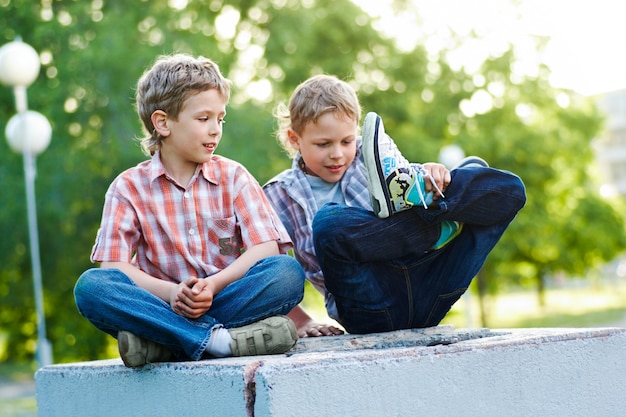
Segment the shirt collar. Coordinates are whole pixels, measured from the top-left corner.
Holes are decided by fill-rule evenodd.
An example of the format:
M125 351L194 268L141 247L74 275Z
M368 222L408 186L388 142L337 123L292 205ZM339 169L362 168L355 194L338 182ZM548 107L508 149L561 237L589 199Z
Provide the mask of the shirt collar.
M151 159L150 172L150 184L155 180L161 176L166 176L167 172L160 158L160 151L156 151Z
M166 169L161 160L160 155L160 151L156 151L151 160L150 181L151 183L161 176L167 176L168 174ZM218 184L215 170L213 167L212 163L215 157L214 155L209 162L202 164L199 168L201 172L203 177L208 181L214 184Z
M218 181L215 168L214 166L216 157L215 154L211 159L211 160L201 165L200 168L203 177L209 182L213 184L218 185Z

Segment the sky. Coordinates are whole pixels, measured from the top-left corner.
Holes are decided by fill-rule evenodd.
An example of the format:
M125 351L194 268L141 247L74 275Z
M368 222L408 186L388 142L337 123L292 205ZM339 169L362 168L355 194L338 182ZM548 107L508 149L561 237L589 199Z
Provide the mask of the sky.
M474 29L481 37L483 42L468 41L454 57L456 64L470 69L486 56L506 49L510 41L515 44L531 69L538 60L547 64L552 72L551 83L556 87L570 88L584 95L592 95L626 88L626 2L619 0L517 0L517 7L509 0L412 0L414 8L423 23L416 24L415 13L408 12L401 15L394 15L390 6L391 0L353 0L372 16L379 17L377 28L397 38L400 45L409 48L417 42L423 42L429 51L447 45L450 28L461 36ZM543 55L539 56L529 42L536 35L546 36L550 39Z

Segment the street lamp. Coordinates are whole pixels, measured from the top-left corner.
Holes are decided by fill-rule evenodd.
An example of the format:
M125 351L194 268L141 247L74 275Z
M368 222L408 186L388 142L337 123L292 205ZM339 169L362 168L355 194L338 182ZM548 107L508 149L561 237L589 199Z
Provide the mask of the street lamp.
M461 147L455 144L445 146L440 149L439 158L439 162L444 165L449 169L450 169L463 159L465 157L465 153Z
M17 113L9 120L5 131L9 145L13 150L23 154L29 235L35 299L37 318L37 328L38 336L36 357L40 367L53 363L51 346L46 337L46 328L43 304L43 296L40 258L34 183L36 175L36 166L35 161L36 155L44 151L50 142L52 130L49 122L44 116L37 112L28 110L26 89L37 78L40 68L39 55L32 47L18 39L0 47L0 82L13 88Z

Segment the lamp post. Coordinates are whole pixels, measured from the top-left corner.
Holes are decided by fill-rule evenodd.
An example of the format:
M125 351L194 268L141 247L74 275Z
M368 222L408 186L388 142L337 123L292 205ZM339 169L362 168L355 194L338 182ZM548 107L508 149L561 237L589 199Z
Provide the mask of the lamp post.
M44 151L50 142L52 130L49 122L44 116L37 112L28 110L26 89L37 78L40 68L40 61L37 52L30 46L19 39L4 45L0 49L0 82L13 88L17 113L8 122L5 131L9 145L13 150L23 154L28 223L32 269L37 320L37 349L36 356L39 366L45 366L53 363L51 345L47 339L43 299L36 206L35 199L36 155Z

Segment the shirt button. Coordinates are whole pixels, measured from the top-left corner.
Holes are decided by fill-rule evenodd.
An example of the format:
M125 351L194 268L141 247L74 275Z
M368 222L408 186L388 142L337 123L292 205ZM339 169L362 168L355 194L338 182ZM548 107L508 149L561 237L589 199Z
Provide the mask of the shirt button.
M195 233L194 229L190 229L189 232L190 235L194 235Z
M190 197L190 196L189 192L185 192L184 194L184 198L186 198L186 199Z

